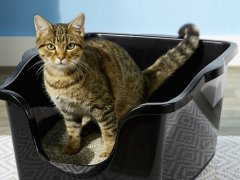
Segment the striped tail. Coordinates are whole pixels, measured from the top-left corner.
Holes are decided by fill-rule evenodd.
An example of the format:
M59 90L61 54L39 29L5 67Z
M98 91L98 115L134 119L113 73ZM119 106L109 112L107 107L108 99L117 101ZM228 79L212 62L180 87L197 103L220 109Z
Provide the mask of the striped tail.
M187 24L180 28L179 33L179 37L184 39L182 41L173 48L169 50L163 55L157 59L155 63L143 71L144 76L146 84L146 90L147 96L149 96L168 78L180 67L188 60L195 51L197 49L199 42L199 32L195 27L193 24Z

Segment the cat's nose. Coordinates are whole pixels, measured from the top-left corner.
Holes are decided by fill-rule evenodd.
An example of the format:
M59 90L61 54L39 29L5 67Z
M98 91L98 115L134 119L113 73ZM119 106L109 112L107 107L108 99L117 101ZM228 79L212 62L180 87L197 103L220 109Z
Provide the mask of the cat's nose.
M64 59L62 58L58 58L61 63Z
M64 56L58 56L59 61L62 62L64 60Z
M59 64L66 64L66 59L62 58L61 60L59 57L56 63Z
M57 58L61 61L63 61L65 57L63 53L59 54L58 53Z

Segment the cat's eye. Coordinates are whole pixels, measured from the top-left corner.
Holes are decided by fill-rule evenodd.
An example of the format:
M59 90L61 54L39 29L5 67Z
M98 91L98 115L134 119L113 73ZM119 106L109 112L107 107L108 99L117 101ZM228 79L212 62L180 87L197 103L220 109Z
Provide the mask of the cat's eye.
M52 44L47 44L46 46L48 50L54 50L55 48L56 47Z
M76 45L74 43L70 43L67 45L67 49L70 50L74 49Z

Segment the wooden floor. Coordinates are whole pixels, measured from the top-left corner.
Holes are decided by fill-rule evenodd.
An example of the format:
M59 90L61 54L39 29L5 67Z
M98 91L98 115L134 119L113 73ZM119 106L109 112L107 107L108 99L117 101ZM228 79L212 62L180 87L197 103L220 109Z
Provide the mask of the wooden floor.
M231 67L229 68L228 69L228 73L226 81L225 88L223 104L221 119L220 125L220 129L219 134L222 135L240 135L240 67ZM4 102L0 100L0 135L5 135L10 134L10 132L8 120ZM0 84L3 82L12 70L12 68L1 68L0 66Z
M225 87L223 103L221 118L220 127L220 131L219 133L223 135L240 135L240 67L230 67L229 69L228 67L228 72L226 80Z
M9 135L11 132L10 131L8 119L4 101L0 100L0 135ZM0 86L13 70L13 67L0 67Z

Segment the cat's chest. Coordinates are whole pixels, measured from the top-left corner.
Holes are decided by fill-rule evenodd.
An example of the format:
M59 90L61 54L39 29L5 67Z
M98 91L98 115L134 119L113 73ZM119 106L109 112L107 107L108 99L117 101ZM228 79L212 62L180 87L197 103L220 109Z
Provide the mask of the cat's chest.
M65 110L69 112L76 112L80 114L87 114L89 107L87 106L88 102L86 96L87 91L86 93L82 88L75 86L77 87L66 89L57 89L46 85L46 90L48 93L50 97L53 102L57 107L57 108L61 110Z
M63 111L66 111L70 113L82 115L85 114L89 114L89 109L87 101L83 98L79 97L72 97L66 96L60 93L61 94L57 94L51 97L53 101L58 108Z

